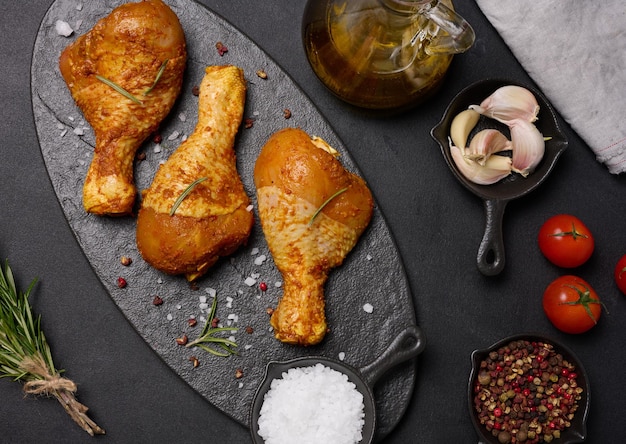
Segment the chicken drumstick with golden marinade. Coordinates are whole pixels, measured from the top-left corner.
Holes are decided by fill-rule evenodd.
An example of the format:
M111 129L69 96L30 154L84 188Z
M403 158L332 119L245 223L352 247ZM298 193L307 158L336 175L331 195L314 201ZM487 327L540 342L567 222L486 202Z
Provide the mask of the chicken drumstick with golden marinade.
M132 213L136 195L133 174L135 152L146 138L154 131L169 112L180 92L186 61L186 45L183 30L175 13L160 0L146 0L136 3L129 3L119 6L63 51L59 61L61 73L75 101L94 131L96 143L93 159L86 176L83 191L83 206L87 212L102 215L124 215ZM116 91L113 87L121 87L126 94Z
M200 87L197 124L194 131L158 170L150 187L145 191L137 222L137 246L144 259L154 267L168 274L184 274L190 282L204 274L220 257L231 254L248 239L253 223L253 214L248 207L250 202L237 171L234 147L235 137L243 117L246 92L246 84L242 70L233 66L208 66Z
M255 164L254 179L257 190L259 216L272 257L284 280L284 293L270 320L277 340L287 343L307 346L319 343L327 333L324 286L331 269L341 264L369 223L373 209L373 198L366 184L361 178L346 170L334 156L319 146L327 146L318 139L314 141L302 130L289 128L276 132L265 144ZM342 295L331 295L338 299Z

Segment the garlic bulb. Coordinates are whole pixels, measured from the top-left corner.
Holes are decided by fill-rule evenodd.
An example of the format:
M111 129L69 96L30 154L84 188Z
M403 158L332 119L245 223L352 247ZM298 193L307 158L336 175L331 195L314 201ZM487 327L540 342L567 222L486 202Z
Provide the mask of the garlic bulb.
M494 129L484 129L475 134L471 141L467 151L466 157L484 166L486 162L492 154L512 149L512 145L505 135L499 131Z
M499 88L487 98L481 102L480 106L472 104L469 108L481 114L499 121L505 124L509 125L512 121L517 119L529 122L534 122L537 118L539 110L539 106L535 97L530 91L525 88L514 85L508 85Z
M518 119L510 123L511 135L511 140L513 148L512 161L512 170L519 173L525 177L532 172L539 163L543 157L545 152L545 144L544 137L535 125L525 120Z
M463 150L450 143L450 153L457 167L463 176L475 183L481 185L489 185L499 181L510 174L512 165L510 157L495 155L489 157L486 161L484 165L467 158Z
M450 137L452 141L457 147L464 148L467 146L467 140L471 131L476 125L480 117L480 114L474 110L470 109L466 109L455 116L451 124L450 131Z

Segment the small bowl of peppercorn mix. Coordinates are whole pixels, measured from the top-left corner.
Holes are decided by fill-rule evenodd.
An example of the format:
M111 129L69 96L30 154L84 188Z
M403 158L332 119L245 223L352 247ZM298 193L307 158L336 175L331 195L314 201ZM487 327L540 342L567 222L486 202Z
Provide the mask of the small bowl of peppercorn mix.
M589 409L590 395L588 378L582 365L571 350L556 341L538 334L521 334L502 339L487 349L476 350L471 354L472 366L468 387L468 402L472 421L482 444L534 444L538 443L569 444L584 442L586 436L586 421Z

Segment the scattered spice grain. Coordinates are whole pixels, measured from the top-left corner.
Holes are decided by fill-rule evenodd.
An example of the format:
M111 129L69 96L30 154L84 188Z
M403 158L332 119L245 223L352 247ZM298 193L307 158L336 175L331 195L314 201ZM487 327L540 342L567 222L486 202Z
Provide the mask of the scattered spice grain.
M188 342L188 338L186 334L185 333L182 337L176 338L176 342L177 344L183 346L181 345L186 345Z
M220 41L218 41L215 45L219 55L222 56L227 52L228 52L228 48Z

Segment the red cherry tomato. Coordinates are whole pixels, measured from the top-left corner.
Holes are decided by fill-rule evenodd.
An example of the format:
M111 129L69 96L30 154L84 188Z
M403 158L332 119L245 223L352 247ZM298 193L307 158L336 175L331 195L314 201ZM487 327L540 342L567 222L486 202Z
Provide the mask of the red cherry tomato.
M617 262L614 273L615 281L619 289L626 295L626 254Z
M585 280L575 276L568 275L557 278L546 289L543 296L543 308L546 315L556 328L566 333L579 334L587 331L595 326L600 317L602 310L602 304L596 292Z
M538 236L538 241L540 250L548 260L559 267L568 268L574 268L579 266L586 262L592 254L594 249L594 237L590 231L581 220L574 216L564 214L560 214L552 217L545 221L540 230Z

